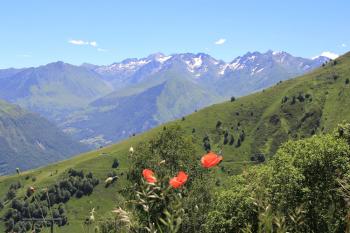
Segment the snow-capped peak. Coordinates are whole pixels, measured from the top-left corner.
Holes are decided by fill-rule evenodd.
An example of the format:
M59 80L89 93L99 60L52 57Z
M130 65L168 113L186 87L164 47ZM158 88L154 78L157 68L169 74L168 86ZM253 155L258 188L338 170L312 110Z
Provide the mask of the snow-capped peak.
M189 60L185 60L186 65L187 63L188 70L192 73L194 73L196 69L199 69L197 68L201 67L202 63L203 63L201 55L198 57L193 57L193 58Z
M157 61L161 63L163 63L170 59L171 58L173 57L171 56L162 56L155 59L157 60Z
M158 61L159 63L163 63L171 58L173 56L167 56L162 53L154 53L156 54L152 54L147 57L147 60L154 61Z
M274 51L273 50L272 55L280 55L284 53L283 51Z

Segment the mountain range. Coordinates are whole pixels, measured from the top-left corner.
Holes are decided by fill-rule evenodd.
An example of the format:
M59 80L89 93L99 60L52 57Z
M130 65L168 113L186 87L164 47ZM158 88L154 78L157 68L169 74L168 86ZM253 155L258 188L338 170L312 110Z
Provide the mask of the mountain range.
M37 113L56 123L63 131L79 141L96 147L108 144L125 138L136 133L140 133L161 123L181 117L199 109L224 100L233 96L237 97L261 90L281 81L309 72L330 59L323 57L318 57L314 59L295 57L285 52L278 52L268 51L264 53L252 52L236 58L231 62L223 62L203 53L194 54L190 53L167 55L159 53L140 59L133 58L109 65L101 66L85 63L80 66L76 66L61 62L57 62L34 68L0 70L0 98L19 105L24 108Z
M98 74L82 67L76 66L61 62L58 62L34 68L30 68L17 70L13 69L4 70L0 71L0 98L4 99L10 102L15 103L33 112L36 112L49 119L56 122L60 121L66 115L83 107L92 101L109 93L113 88L103 81Z
M78 140L97 146L120 140L136 133L142 132L157 125L186 115L196 110L224 100L234 96L239 97L268 87L276 83L311 71L329 60L325 57L318 57L314 59L307 59L293 56L285 52L278 52L268 51L264 53L248 53L241 57L238 57L228 64L203 53L195 54L188 53L184 54L176 54L169 56L159 53L140 59L129 59L107 66L95 66L84 64L83 66L93 70L116 89L111 93L90 103L88 107L69 116L60 126ZM108 122L108 124L101 124L101 122Z

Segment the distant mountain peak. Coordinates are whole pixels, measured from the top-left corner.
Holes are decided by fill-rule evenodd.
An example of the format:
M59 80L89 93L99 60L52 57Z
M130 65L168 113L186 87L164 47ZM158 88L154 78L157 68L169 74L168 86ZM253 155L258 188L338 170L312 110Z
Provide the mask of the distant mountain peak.
M169 56L165 55L162 53L154 53L156 54L152 54L147 57L147 59L152 61L156 61L160 63L164 63L165 62L171 58L173 57L170 54Z
M153 59L157 59L162 57L166 57L165 56L163 53L159 52L151 54L148 56L147 55L147 59L152 60Z
M58 61L50 63L49 63L46 65L44 66L60 66L69 65L69 64L62 61Z

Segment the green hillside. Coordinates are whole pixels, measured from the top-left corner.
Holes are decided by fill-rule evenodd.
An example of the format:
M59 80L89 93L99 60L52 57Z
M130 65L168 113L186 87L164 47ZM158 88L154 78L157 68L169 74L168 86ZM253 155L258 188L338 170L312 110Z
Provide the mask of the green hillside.
M80 198L72 198L66 205L68 220L70 224L57 229L57 232L83 232L82 223L92 208L96 208L96 219L101 220L110 213L111 209L124 201L122 191L127 183L125 175L121 175L128 167L129 163L128 156L129 147L152 138L165 127L176 124L180 125L188 135L193 135L197 148L198 159L204 152L203 145L203 139L207 134L212 149L217 152L221 150L224 157L219 176L224 185L228 175L238 174L244 166L259 158L258 154L263 154L267 160L277 149L282 142L308 137L314 134L320 134L331 131L340 122L350 118L350 52L335 61L330 62L325 66L301 77L283 82L263 91L235 100L213 105L176 121L160 126L145 133L108 147L72 158L72 159L14 176L0 178L0 196L4 196L11 183L20 181L25 188L31 185L42 188L54 183L69 168L81 169L87 172L91 172L102 181L107 177L107 173L112 171L113 159L118 158L120 166L116 171L120 175L120 179L107 188L101 183L96 187L91 195ZM17 195L23 195L26 189L22 188L17 191Z
M160 124L181 117L190 113L195 109L199 109L223 99L215 95L208 92L192 82L186 77L176 76L180 73L176 69L172 72L164 72L160 76L151 78L155 81L146 82L146 85L137 85L122 91L116 91L89 104L88 108L76 113L72 114L65 123L60 125L66 132L70 133L76 139L85 143L92 144L96 147L112 142L121 140L134 133L143 132ZM108 124L101 124L101 122L111 122Z

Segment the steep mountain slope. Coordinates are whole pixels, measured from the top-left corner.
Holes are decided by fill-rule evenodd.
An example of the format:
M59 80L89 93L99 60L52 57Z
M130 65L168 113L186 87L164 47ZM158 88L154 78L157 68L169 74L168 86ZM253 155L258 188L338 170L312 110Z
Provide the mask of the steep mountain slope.
M77 143L72 140L66 135L60 132L58 128L43 118L23 110L19 106L12 105L0 100L0 174L15 172L15 168L19 168L22 170L30 169L36 167L41 166L67 158L70 156L87 150L84 146Z
M116 170L118 174L128 169L128 151L130 146L134 147L139 143L152 138L160 131L174 124L180 124L187 135L192 135L198 147L196 155L198 159L204 152L202 139L207 135L213 151L218 151L222 149L224 160L217 172L223 176L218 180L225 184L225 176L235 174L241 171L244 166L248 165L257 153L264 153L266 158L269 158L281 143L289 139L293 140L298 138L309 137L315 133L319 134L332 131L339 122L350 119L350 52L333 62L329 62L325 67L319 68L313 72L301 77L283 82L264 91L240 98L233 102L226 102L214 105L187 116L184 121L180 120L171 122L117 144L39 169L22 174L18 176L4 177L0 178L0 195L4 195L12 182L21 181L25 188L18 191L18 195L23 195L27 186L45 187L56 182L66 169L71 168L82 169L86 171L90 171L101 179L105 179L107 171L111 171L111 165L116 157L119 161L120 167ZM98 209L97 221L103 220L113 207L123 202L123 189L127 183L125 176L120 175L120 179L107 189L101 183L90 196L79 199L73 199L67 203L68 217L71 224L57 230L57 232L80 232L82 223L90 210L94 208ZM233 136L235 140L233 144L224 142L226 129L229 137ZM245 133L244 139L240 146L236 144L243 129ZM25 180L25 176L36 177L36 181ZM52 171L58 171L52 175Z
M25 108L38 113L53 120L57 120L69 113L83 107L93 100L109 93L113 89L103 81L102 81L98 74L85 68L74 66L61 62L56 62L41 67L25 69L12 75L0 79L0 97L12 103L16 103Z
M1 69L0 72L0 79L3 78L5 78L15 75L15 74L20 72L24 70L26 68L20 69L8 68L10 69Z
M84 143L91 144L99 146L123 139L133 134L145 131L161 123L183 116L203 107L218 101L220 98L212 94L208 93L184 77L168 76L163 78L161 77L156 81L163 81L161 82L148 83L149 88L144 88L137 89L135 86L133 89L123 93L118 91L92 102L86 110L72 115L64 124L60 125L65 132L69 133L76 139ZM108 124L100 124L103 122L108 122Z

